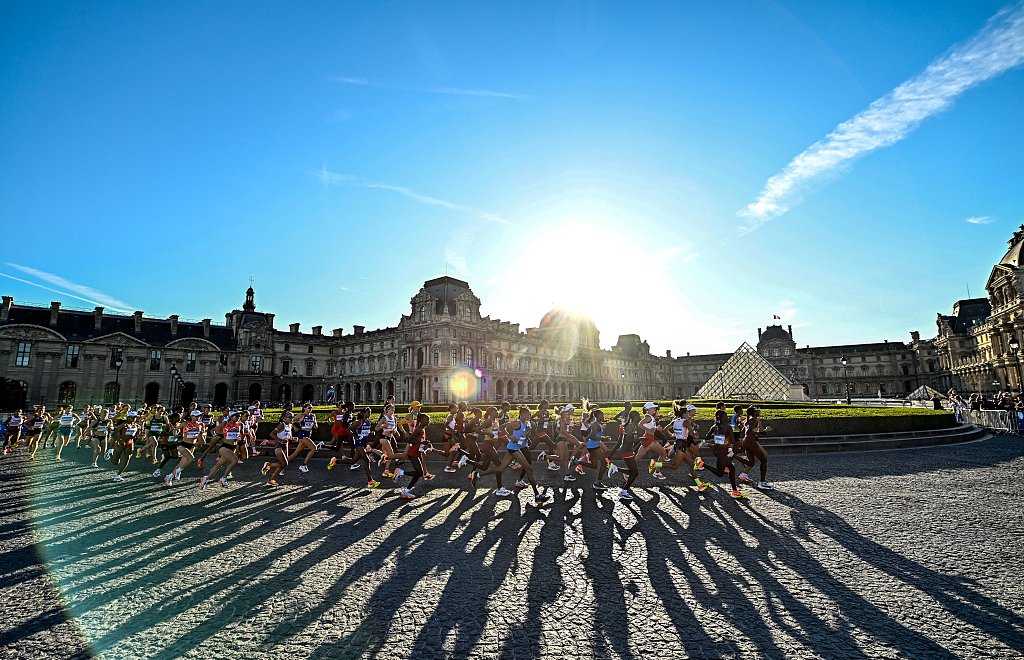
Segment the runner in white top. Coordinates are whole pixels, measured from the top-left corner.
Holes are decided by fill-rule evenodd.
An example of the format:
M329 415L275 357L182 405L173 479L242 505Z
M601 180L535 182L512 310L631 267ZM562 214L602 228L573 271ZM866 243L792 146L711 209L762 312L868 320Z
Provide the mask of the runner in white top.
M59 425L57 429L56 450L55 461L62 461L61 453L70 440L70 436L81 419L78 415L74 413L72 405L59 409L58 414L57 421Z

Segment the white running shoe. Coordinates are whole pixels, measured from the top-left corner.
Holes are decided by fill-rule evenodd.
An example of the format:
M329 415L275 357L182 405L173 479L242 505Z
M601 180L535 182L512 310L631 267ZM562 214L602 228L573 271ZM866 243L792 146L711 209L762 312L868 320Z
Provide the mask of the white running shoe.
M619 494L619 499L632 500L633 496L629 491L625 489L620 489Z
M354 463L350 468L350 471L355 471L360 469L361 465L357 462L358 463Z
M546 451L541 451L538 455L537 459L539 460L537 461L542 461L546 460L547 456Z
M516 482L515 482L514 486L517 488L525 488L530 484L524 480L521 479Z
M175 481L180 481L182 470L181 468L176 468L173 473L173 477Z
M168 488L172 486L173 480L173 473L171 473L165 476L163 480L165 484Z
M667 478L659 471L657 470L652 473L653 477L660 480L664 480Z
M299 465L299 470L304 473L308 473L309 469L307 465L303 464Z
M124 481L120 474L116 474L113 480L116 482L120 482Z
M208 481L208 476L205 475L201 477L198 489L200 491L204 489Z
M514 470L516 470L521 469L521 465L516 461L512 461L509 466L509 469Z
M411 492L408 488L404 488L400 493L400 497L404 499L413 499L416 497L415 494Z
M773 490L776 488L772 482L762 481L758 483L757 482L756 487L760 490Z
M404 469L401 468L397 468L394 472L394 480L396 480L401 477L405 475Z
M223 478L219 479L219 484L220 484L222 488L227 488L228 486L227 478L221 477Z
M501 497L506 497L512 495L512 491L509 490L503 487L501 487L494 491L494 495Z
M457 468L454 467L449 465L444 468L444 472L449 473L453 473L457 471Z
M610 463L608 469L608 474L609 476L613 476L619 472L619 468L613 463Z
M159 468L154 471L153 476L158 478L162 476L161 471Z
M457 467L461 468L464 467L468 463L469 457L465 455L463 455L460 459L457 464Z
M548 469L551 471L556 471L560 470L560 466L555 462L551 461L553 462L548 462Z
M110 457L111 459L113 453L113 449L108 449L104 454L104 459L106 460L110 460Z

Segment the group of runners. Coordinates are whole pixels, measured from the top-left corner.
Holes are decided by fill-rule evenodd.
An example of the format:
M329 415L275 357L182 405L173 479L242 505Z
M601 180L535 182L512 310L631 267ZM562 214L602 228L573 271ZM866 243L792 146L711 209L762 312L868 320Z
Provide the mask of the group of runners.
M86 406L78 411L67 405L50 414L41 405L26 413L17 410L4 421L4 455L23 445L33 460L41 447L54 446L56 462L70 443L91 448L93 469L99 467L101 457L116 468L114 480L120 482L131 460L149 459L156 467L152 474L170 488L180 481L185 470L194 465L199 470L199 490L215 480L225 488L237 464L268 453L261 471L270 486L278 486L286 468L308 473L310 459L321 450L332 455L326 470L348 464L353 471L362 471L368 488L379 488L383 478L402 486L400 497L412 500L415 488L436 478L427 470L426 457L439 454L447 474L467 469L466 477L474 489L481 479L495 478L495 496L506 497L514 493L503 484L507 472L516 475L515 489L531 489L536 505L549 499L538 486L535 471L544 465L566 485L593 471L595 491L617 490L618 498L628 501L644 467L652 481L666 480L665 470L686 472L699 492L712 486L706 474L728 481L731 496L744 499L743 483L767 490L775 487L767 479L768 457L758 438L772 429L762 423L758 407L735 406L731 413L719 402L711 426L703 433L694 419L698 408L684 400L672 402L672 415L662 420L660 405L649 401L636 411L629 402L611 420L586 400L553 409L545 400L536 409L504 403L499 406L471 407L466 402L450 405L440 431L427 432L432 422L417 400L400 419L390 398L375 420L370 407L358 407L352 402L339 402L329 417L331 440L318 433L319 423L311 405L285 410L267 436L257 438L259 422L266 421L258 401L241 410L227 409L215 413L211 406L196 404L170 411L158 404L134 410L124 403L108 409ZM706 442L716 465L705 464L699 450ZM756 481L747 474L757 464L760 478ZM203 474L207 460L214 460L207 473Z

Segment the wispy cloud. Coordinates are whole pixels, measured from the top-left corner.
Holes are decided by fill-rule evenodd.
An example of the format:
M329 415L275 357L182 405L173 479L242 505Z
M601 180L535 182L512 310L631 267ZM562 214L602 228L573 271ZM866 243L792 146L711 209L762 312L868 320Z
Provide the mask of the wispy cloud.
M838 125L831 133L796 157L779 173L770 178L756 200L739 211L738 215L747 221L743 229L748 232L787 212L814 182L837 174L854 159L904 139L925 119L948 108L958 96L967 90L1024 62L1024 2L1019 2L990 18L979 32L932 63L922 72L875 101L865 110L851 119Z
M359 77L331 75L328 80L342 84L372 87L380 89L417 93L479 97L514 100L523 100L529 97L522 94L479 88L467 88L443 86L426 88L378 82Z
M965 222L970 224L981 225L991 224L995 220L989 216L976 216L972 217L966 218Z
M496 214L484 211L459 203L440 198L422 194L408 187L384 182L363 180L353 175L332 172L323 166L318 174L322 184L326 187L333 185L345 185L369 189L383 190L396 193L423 205L442 208L474 216L480 220L487 222L505 225L512 225L510 221Z
M347 121L351 119L355 116L351 110L344 108L340 108L330 112L326 116L326 121L329 123L338 123Z
M74 299L105 307L115 312L126 312L132 309L132 305L111 297L90 287L73 283L55 275L24 266L7 262L6 265L27 274L62 288L60 289L47 286L28 280L3 273L0 276Z

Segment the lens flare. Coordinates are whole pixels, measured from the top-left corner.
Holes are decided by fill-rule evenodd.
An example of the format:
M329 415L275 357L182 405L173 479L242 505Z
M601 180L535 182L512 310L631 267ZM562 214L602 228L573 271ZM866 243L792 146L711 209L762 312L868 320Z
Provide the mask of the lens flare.
M472 401L478 398L480 391L480 378L476 373L480 370L476 370L469 368L457 368L452 371L449 378L449 392L450 400L455 401Z

